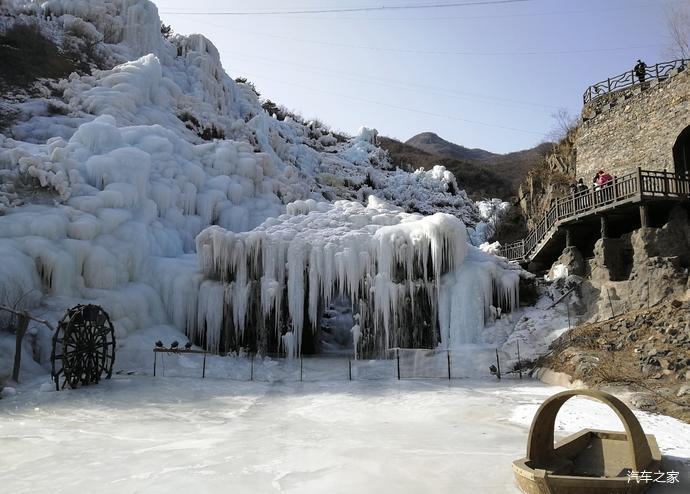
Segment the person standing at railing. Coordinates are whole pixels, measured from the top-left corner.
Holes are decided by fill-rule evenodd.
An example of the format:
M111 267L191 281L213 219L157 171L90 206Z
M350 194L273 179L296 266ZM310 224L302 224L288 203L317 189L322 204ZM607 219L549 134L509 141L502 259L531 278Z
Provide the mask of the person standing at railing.
M647 65L642 61L643 60L638 59L634 69L635 76L638 78L640 83L645 83Z
M599 181L600 175L604 173L602 172L604 171L600 170L595 175L592 180L592 186L593 190L597 191L599 189L600 183L600 179Z
M588 194L589 189L584 182L583 178L579 178L576 187L576 191L575 196L576 194L575 206L577 210L583 209L587 206Z
M602 201L609 201L612 197L612 191L610 187L613 183L613 177L607 173L602 170L599 174L598 184L601 190Z

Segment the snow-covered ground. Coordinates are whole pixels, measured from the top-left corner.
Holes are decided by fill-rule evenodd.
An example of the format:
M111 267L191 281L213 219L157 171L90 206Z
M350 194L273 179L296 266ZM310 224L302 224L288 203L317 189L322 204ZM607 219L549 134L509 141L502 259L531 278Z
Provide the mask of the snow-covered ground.
M511 461L524 455L529 424L538 406L546 397L560 390L529 380L375 381L288 383L247 383L215 379L130 377L117 377L100 385L67 392L39 392L35 386L23 389L14 397L0 400L0 467L3 492L39 494L69 492L125 493L214 492L252 493L293 492L306 493L518 493L512 478ZM667 417L636 412L646 432L655 434L665 459L662 470L680 471L680 484L654 487L651 493L686 492L689 481L690 426ZM559 435L586 427L622 429L613 412L594 402L576 397L563 406L556 429Z

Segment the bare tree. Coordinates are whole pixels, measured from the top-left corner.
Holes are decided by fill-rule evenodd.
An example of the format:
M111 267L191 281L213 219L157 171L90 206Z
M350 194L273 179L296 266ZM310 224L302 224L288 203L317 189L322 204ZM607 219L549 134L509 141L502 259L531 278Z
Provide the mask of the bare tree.
M684 0L680 2L670 2L665 5L665 14L668 39L667 54L673 58L684 59L690 58L690 0Z
M571 113L567 108L560 108L550 116L555 120L552 128L547 135L548 139L553 142L558 142L570 135L577 127L579 118Z
M10 286L0 286L0 315L5 315L9 314L9 318L0 317L0 328L3 327L15 334L15 352L12 376L12 380L18 383L21 364L21 357L22 343L27 331L30 320L42 323L49 327L52 331L53 327L48 321L38 318L27 312L25 308L32 305L31 299L38 293L36 289L22 290L20 285L16 282L8 284Z

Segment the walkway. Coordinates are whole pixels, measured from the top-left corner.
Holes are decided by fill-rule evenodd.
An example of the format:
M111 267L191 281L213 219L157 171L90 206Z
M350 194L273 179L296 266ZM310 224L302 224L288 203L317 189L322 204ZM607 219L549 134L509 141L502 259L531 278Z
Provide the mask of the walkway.
M550 246L565 225L575 224L598 215L604 217L606 213L625 205L637 204L642 205L647 202L656 202L666 200L676 201L690 199L690 175L677 175L672 172L639 170L615 178L601 189L585 191L557 199L536 227L523 240L500 247L500 254L510 260L526 263L534 260L542 250ZM641 222L646 226L644 217Z

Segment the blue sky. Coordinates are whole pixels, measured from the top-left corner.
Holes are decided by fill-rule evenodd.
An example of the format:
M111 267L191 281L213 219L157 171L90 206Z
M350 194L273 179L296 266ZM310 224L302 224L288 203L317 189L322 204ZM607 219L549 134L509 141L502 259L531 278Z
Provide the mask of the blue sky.
M263 96L295 110L307 118L317 117L332 127L352 134L362 125L377 128L381 134L404 140L419 132L432 131L455 143L502 153L528 148L542 141L554 125L553 113L562 107L577 115L581 111L582 94L588 85L630 69L640 57L649 64L670 59L663 5L687 0L527 0L512 3L426 9L286 15L194 15L173 13L272 11L330 9L356 7L458 3L451 0L309 0L292 1L268 0L241 1L185 0L155 0L164 22L181 34L202 33L218 46L224 68L233 77L243 76L254 82Z

